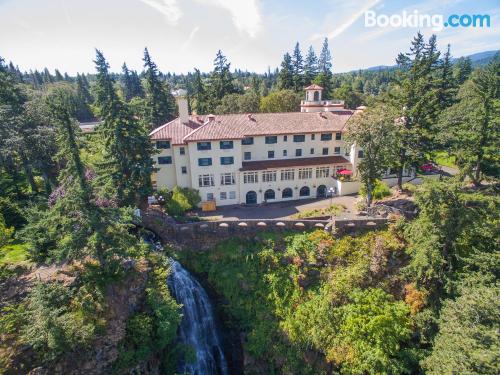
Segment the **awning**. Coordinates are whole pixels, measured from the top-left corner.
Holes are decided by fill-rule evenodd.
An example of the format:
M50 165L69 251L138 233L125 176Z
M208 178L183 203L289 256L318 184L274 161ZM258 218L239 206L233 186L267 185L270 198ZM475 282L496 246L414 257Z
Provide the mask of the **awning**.
M335 173L342 175L352 175L352 171L350 170L344 169L340 169L342 170L339 170Z

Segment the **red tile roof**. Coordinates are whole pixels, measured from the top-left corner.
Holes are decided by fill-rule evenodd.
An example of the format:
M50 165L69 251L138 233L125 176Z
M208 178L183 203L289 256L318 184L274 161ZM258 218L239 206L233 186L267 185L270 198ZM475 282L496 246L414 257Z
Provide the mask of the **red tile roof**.
M294 159L279 159L256 161L243 162L240 171L247 171L268 169L275 168L284 168L300 166L326 165L329 164L351 164L348 160L341 156L326 156L324 157L296 158Z
M305 88L305 90L323 90L323 87L320 86L316 84L313 84Z
M189 123L181 123L179 118L178 118L153 130L150 134L151 140L170 140L172 144L176 145L183 144L183 138L194 130L198 128L203 124L203 120L198 122L197 116L192 116Z
M192 141L202 141L228 139L241 139L248 136L294 134L329 132L342 132L353 111L347 111L308 113L297 112L281 113L231 114L225 115L210 115L214 118L210 122L208 116L190 116L190 123L181 123L179 119L174 120L154 130L150 135L153 140L171 140L172 144L180 144Z

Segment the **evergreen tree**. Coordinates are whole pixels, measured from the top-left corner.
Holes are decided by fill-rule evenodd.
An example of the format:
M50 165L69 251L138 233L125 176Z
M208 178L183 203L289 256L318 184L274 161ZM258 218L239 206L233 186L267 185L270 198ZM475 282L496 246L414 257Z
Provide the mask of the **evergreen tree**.
M44 68L43 75L43 80L45 84L49 84L54 82L53 78L48 69L49 68Z
M125 101L128 101L134 97L133 93L131 92L133 91L131 74L126 64L127 63L123 63L122 68L122 77L121 79L122 83L122 87L123 97Z
M304 85L306 86L310 85L314 78L317 76L318 72L318 59L312 46L310 46L307 53L305 60L304 67Z
M318 69L319 73L314 80L314 84L315 83L323 87L323 99L329 99L332 88L332 61L331 55L328 44L328 39L325 37L322 47L318 62Z
M193 100L193 105L195 112L199 115L203 115L208 113L208 99L206 89L202 79L201 74L199 70L195 68L195 72L193 78L193 89L192 87L193 92L192 96Z
M304 76L303 78L304 71L304 67L302 54L300 48L298 41L294 48L292 56L293 78L293 84L295 92L301 92L303 89L303 84Z
M411 43L410 52L406 54L400 53L396 61L400 70L397 80L397 85L391 94L393 105L399 112L398 121L399 125L398 138L399 142L397 146L398 150L394 166L397 170L399 188L402 189L403 170L417 167L426 157L427 153L432 151L436 142L436 133L435 122L439 107L436 75L438 67L439 53L436 48L436 41L435 36L431 37L427 45L422 34L418 33Z
M453 69L451 61L450 49L450 45L448 43L446 54L445 52L444 57L441 62L440 71L441 69L438 85L438 97L439 107L442 109L446 108L453 104L456 93L456 89L455 80L453 76Z
M210 77L209 96L209 107L210 111L215 111L215 109L225 95L230 94L235 92L235 88L233 84L233 78L230 69L230 64L220 50L219 50L214 61L214 69Z
M139 205L151 192L152 187L150 178L153 168L151 157L153 153L152 146L146 129L138 123L125 103L121 101L114 89L114 82L109 72L109 66L101 52L96 49L96 58L95 62L97 71L95 93L96 91L96 103L99 108L101 118L103 122L99 127L99 132L104 148L104 153L99 168L104 180L103 187L110 195L115 196L120 205Z
M278 76L278 87L282 90L286 90L295 88L294 87L293 73L293 69L292 60L290 55L287 51L284 56Z
M64 79L63 75L62 75L58 69L55 69L55 77L54 81L63 81Z
M76 118L80 121L90 121L94 119L94 116L90 107L93 101L91 94L87 85L88 83L83 79L81 75L77 73L76 83L77 83L76 97L78 101L76 111Z
M176 111L175 100L170 91L170 89L167 83L161 80L156 64L152 60L147 48L145 48L143 61L144 61L146 84L146 112L145 121L149 128L153 129L173 119Z
M472 71L472 64L470 59L471 58L467 57L468 58L460 57L455 64L454 71L454 77L458 85L460 85L464 83L469 77Z

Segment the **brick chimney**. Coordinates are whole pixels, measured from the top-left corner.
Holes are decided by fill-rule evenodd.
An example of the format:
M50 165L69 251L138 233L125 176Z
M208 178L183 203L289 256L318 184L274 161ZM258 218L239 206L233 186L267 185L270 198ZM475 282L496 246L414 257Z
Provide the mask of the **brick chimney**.
M183 89L179 89L173 94L176 98L177 106L178 106L179 116L181 123L187 123L189 122L189 118L188 103L186 98L187 92L187 91Z

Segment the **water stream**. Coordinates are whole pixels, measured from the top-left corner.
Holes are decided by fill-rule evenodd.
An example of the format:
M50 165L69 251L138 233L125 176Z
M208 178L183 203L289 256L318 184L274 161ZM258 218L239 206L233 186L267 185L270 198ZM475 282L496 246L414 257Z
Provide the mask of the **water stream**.
M171 259L172 269L172 273L167 281L173 296L177 302L183 305L182 311L183 315L178 334L180 343L191 347L195 353L196 359L192 362L184 362L180 364L179 371L184 374L201 375L228 375L228 369L227 362L224 354L223 349L216 325L213 308L206 292L197 280L183 268L179 262Z

